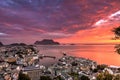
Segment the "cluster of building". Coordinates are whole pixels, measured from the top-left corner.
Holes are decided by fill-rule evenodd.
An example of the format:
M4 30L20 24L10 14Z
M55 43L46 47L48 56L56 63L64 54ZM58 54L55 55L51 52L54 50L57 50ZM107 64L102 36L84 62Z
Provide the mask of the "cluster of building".
M51 69L50 67L51 71L55 71L53 72L55 75L56 76L60 76L65 80L74 80L72 76L70 76L71 73L75 73L79 75L80 78L82 75L83 75L91 77L93 76L91 69L95 69L97 67L97 63L91 60L83 58L79 58L70 56L64 56L60 59L59 59L58 63L57 63L52 66L51 65Z
M89 80L97 80L96 77L102 72L103 72L107 71L109 74L114 75L120 74L120 68L115 66L99 65L101 67L99 68L96 62L89 59L75 57L69 56L63 56L63 57L59 59L60 60L51 66L47 67L42 65L36 66L31 66L24 68L23 73L24 73L30 76L32 80L40 80L40 76L48 76L53 80L58 80L55 78L59 76L63 79L61 80L76 80L78 79L74 79L74 76L70 74L78 74L76 75L80 78L78 80L82 80L80 79L82 76L85 76L89 78ZM97 72L96 70L97 68Z
M35 49L37 48L31 45L27 46L29 45L20 46L22 45L13 46L9 45L8 46L4 46L0 47L0 80L17 80L18 78L19 73L24 67L31 66L39 64L39 57L37 53L38 53L37 49Z
M115 66L110 66L102 67L99 69L97 68L99 68L96 62L89 59L87 59L79 57L68 56L65 54L64 53L63 57L59 59L56 63L50 66L46 66L38 64L41 62L38 60L42 57L46 57L46 56L38 54L38 51L36 47L31 45L25 45L23 46L6 46L0 47L0 80L18 80L19 74L21 71L24 74L28 75L31 79L32 80L40 80L41 76L49 76L52 80L56 80L56 77L60 76L63 80L76 80L72 74L77 74L77 75L79 78L79 80L82 80L80 79L83 75L84 76L88 77L91 80L96 80L97 75L102 72L106 71L110 73L108 74L111 74L115 75L120 74L120 68ZM47 57L51 57L49 56L47 56Z

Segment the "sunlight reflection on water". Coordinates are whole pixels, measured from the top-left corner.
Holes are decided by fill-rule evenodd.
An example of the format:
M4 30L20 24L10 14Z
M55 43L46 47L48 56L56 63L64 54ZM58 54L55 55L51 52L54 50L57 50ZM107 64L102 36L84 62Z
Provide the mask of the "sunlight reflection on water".
M73 55L71 56L81 57L88 58L92 60L95 60L97 63L102 64L115 65L120 66L120 55L116 53L115 52L114 45L56 45L58 46L54 45L44 45L46 46L41 45L39 46L37 46L40 51L38 52L41 54L52 56L55 56L57 59L56 60L47 58L42 60L41 59L41 64L45 64L50 65L52 63L56 62L57 60L58 59L62 57L62 53L65 52L68 54L66 55Z

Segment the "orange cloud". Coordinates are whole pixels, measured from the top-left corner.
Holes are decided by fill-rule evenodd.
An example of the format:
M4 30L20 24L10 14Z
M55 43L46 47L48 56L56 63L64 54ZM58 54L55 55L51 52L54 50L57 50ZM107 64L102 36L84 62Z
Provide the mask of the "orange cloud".
M113 28L120 26L119 22L120 20L120 10L118 11L113 13L109 15L105 18L99 20L92 25L90 25L94 27L89 29L84 30L80 30L77 32L72 36L68 38L57 39L57 41L59 41L63 43L67 42L68 43L119 43L120 41L120 40L112 40L112 39L114 36L113 31L112 33ZM74 28L76 28L80 25L73 25L72 27L74 31Z
M112 26L106 26L108 27L104 26L100 26L102 27L96 27L91 29L79 31L71 37L67 38L57 39L55 40L62 42L63 43L67 43L65 42L70 43L109 43L120 42L119 40L115 41L117 40L113 40L111 39L115 36L114 35L112 31L114 27Z

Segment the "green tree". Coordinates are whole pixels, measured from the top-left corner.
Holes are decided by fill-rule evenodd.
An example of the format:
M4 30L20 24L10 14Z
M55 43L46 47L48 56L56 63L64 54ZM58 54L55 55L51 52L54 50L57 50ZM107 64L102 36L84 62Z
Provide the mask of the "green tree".
M104 80L104 74L103 73L99 73L97 76L97 80Z
M58 76L53 79L54 80L65 80L61 78L61 76Z
M120 39L120 26L118 27L113 29L113 31L115 35L115 39Z
M90 80L88 76L82 75L80 78L80 80Z
M25 74L24 75L21 71L19 74L18 80L31 80L29 76Z
M119 74L117 75L112 79L115 80L120 80L120 75Z
M51 76L40 76L40 80L53 80L49 77Z
M103 64L99 65L97 65L97 69L100 70L104 70L105 67L106 69L107 65Z
M106 70L105 72L99 73L97 76L97 80L113 80L113 75L108 73Z
M70 63L73 65L71 66L77 66L79 64L75 62Z
M3 44L4 43L0 42L0 46L3 46Z
M118 27L113 29L113 30L115 37L114 39L117 40L115 39L120 39L120 26ZM115 50L119 55L120 53L120 44L116 45L115 48L117 50Z
M74 72L70 73L69 75L73 77L74 80L79 80L79 74Z
M120 53L120 44L117 44L115 47L116 50L114 51L117 52L119 55Z

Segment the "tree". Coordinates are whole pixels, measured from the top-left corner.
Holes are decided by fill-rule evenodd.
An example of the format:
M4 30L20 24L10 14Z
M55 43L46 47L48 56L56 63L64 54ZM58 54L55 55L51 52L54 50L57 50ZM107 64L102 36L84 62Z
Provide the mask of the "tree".
M115 35L115 39L120 39L120 26L118 27L113 29L113 31Z
M120 53L120 44L117 44L115 47L116 50L114 51L117 52L119 55Z
M120 39L120 26L118 27L113 29L114 34L115 36L115 40L118 39ZM117 50L115 50L119 55L120 53L120 44L116 45L115 48Z
M21 71L19 74L18 80L31 80L29 76L25 74L24 75Z
M79 64L75 62L70 63L73 65L71 66L77 66Z
M112 79L115 80L120 80L120 75L119 74L117 75Z
M69 72L70 77L71 75L74 80L79 80L79 74L74 72L70 73Z
M53 80L49 77L51 76L40 76L40 80Z
M61 78L63 77L60 76L55 77L53 80L65 80Z
M90 80L88 76L82 75L80 79L81 80Z
M112 74L108 74L110 73L106 71L105 72L99 73L96 78L98 79L96 80L113 80L113 75Z
M3 44L4 43L0 42L0 46L3 46Z
M104 64L100 64L102 65L97 65L97 69L99 70L103 70L108 66Z

